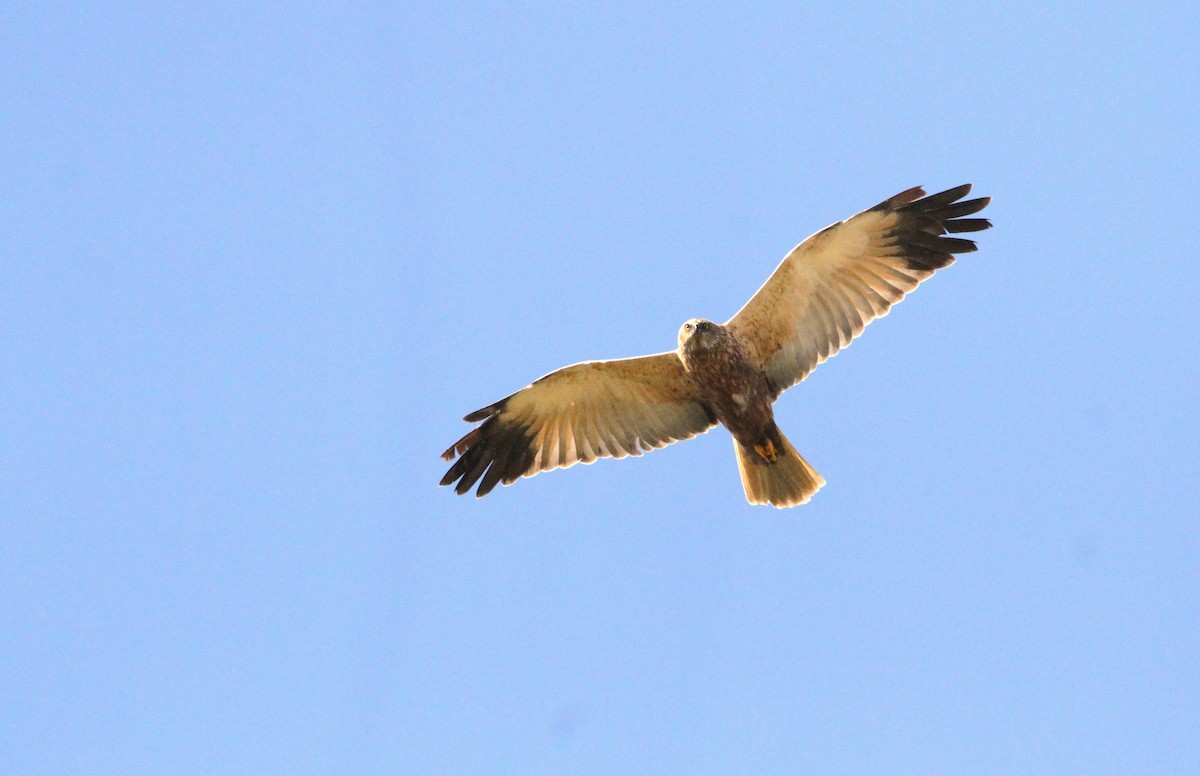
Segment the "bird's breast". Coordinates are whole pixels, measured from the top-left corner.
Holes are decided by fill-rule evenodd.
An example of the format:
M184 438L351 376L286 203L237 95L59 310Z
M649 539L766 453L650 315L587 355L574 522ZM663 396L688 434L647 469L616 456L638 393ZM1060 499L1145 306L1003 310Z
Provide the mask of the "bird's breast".
M772 398L765 376L755 368L735 341L730 338L705 348L689 349L685 354L685 366L697 384L704 399L719 420L738 438L755 438L773 421Z

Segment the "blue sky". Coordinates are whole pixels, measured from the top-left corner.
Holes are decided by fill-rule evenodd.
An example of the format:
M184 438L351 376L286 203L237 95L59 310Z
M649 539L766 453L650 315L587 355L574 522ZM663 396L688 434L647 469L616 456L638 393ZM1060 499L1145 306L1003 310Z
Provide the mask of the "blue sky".
M0 180L0 418L0 770L7 774L144 773L716 773L1179 773L1200 771L1200 550L1196 220L1200 24L1191 5L977 4L691 6L495 4L144 6L115 3L6 8L0 28ZM968 181L994 199L979 250L936 277L776 405L780 426L829 483L808 506L780 512L746 505L725 430L642 457L543 474L475 501L438 487L441 451L469 428L459 418L565 363L669 350L682 320L730 317L799 239L914 184L937 190Z

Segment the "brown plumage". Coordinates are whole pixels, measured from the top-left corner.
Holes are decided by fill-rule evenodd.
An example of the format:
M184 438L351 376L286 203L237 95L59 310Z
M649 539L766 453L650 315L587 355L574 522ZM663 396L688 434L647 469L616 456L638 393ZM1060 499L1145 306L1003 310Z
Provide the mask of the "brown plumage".
M705 402L712 409L717 420L729 429L734 439L735 452L747 499L751 503L782 507L805 503L825 482L791 446L775 424L772 405L776 395L762 370L755 367L739 339L725 326L701 319L692 319L680 328L678 353L686 371L694 379Z
M967 184L927 197L919 186L901 193L849 219L818 232L793 249L745 306L724 325L696 318L682 325L676 351L622 360L585 362L554 371L505 399L466 416L466 422L482 422L442 454L454 462L441 481L463 495L478 481L477 497L523 476L606 457L633 455L703 433L719 421L731 431L747 501L785 507L806 502L825 482L781 433L774 421L772 404L785 389L804 379L819 363L831 357L926 278L954 261L954 254L975 251L974 241L945 235L989 229L987 219L967 218L987 206L989 198L962 200L972 188Z

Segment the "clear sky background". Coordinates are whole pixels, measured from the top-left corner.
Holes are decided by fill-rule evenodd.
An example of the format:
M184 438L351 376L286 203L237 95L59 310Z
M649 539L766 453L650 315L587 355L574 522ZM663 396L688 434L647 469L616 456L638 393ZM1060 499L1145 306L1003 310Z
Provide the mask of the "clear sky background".
M1198 299L1200 25L1194 4L960 4L535 5L8 4L0 14L0 766L3 774L1200 773L1200 506ZM994 199L979 249L936 277L776 405L780 425L829 483L808 506L784 511L746 505L725 430L651 454L540 475L476 501L438 487L441 451L469 428L460 417L567 363L669 350L687 317L729 318L801 238L915 184L934 191L968 181Z

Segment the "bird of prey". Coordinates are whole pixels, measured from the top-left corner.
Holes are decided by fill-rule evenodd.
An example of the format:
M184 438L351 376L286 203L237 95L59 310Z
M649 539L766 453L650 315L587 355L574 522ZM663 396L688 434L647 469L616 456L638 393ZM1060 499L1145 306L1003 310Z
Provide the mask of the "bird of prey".
M441 481L463 495L478 481L477 498L524 476L608 457L634 456L705 432L720 422L730 431L747 501L781 508L806 503L825 481L804 459L776 426L772 405L779 395L837 352L926 278L954 261L954 255L977 250L974 241L948 235L989 229L989 220L969 217L984 209L991 198L963 199L972 187L966 184L929 196L919 187L908 189L859 214L821 230L792 249L753 297L725 325L695 317L682 324L674 351L633 358L578 363L547 374L508 397L465 416L466 422L480 423L442 454L447 462L456 459Z

